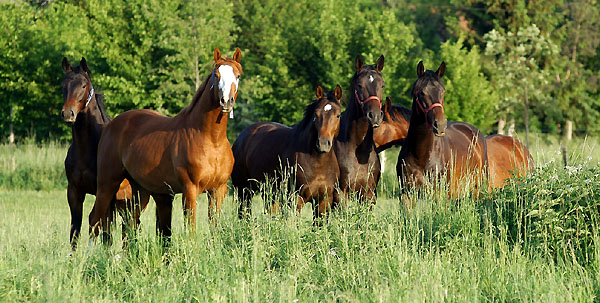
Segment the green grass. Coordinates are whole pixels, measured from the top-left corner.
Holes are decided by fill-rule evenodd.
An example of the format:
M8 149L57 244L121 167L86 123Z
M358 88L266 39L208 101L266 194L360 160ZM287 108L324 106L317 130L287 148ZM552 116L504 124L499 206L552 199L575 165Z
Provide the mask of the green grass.
M161 249L154 231L154 203L142 215L142 226L138 238L126 251L120 247L120 230L113 229L114 244L109 248L98 244L87 248L87 217L84 221L80 249L71 257L68 241L69 216L65 189L44 191L0 189L0 302L35 301L67 302L88 301L111 302L235 301L332 302L522 302L596 302L600 293L598 230L600 185L597 143L585 146L580 141L570 148L571 168L563 169L558 145L541 141L532 150L538 168L532 176L511 184L503 191L475 200L469 197L451 201L436 195L426 195L409 214L402 210L397 199L387 197L394 189L380 196L372 212L352 202L346 210L332 214L327 224L321 227L313 226L309 205L298 215L271 216L263 213L260 198L255 199L253 217L248 221L239 221L231 194L227 199L217 227L208 225L206 196L199 198L198 232L190 236L184 229L179 194L174 202L173 243L166 253ZM94 199L89 195L84 214L88 215ZM395 160L388 161L387 172L394 172Z

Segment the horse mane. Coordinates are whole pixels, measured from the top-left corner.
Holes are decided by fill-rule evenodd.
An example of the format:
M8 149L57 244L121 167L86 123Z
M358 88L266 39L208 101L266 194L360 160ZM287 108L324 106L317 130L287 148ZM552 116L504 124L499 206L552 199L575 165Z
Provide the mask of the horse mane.
M182 109L179 114L183 114L191 112L196 104L200 102L199 101L210 79L212 78L213 72L211 72L205 79L198 88L195 93L190 104Z
M302 120L298 123L292 126L293 131L294 135L297 135L307 128L312 122L312 118L314 114L318 104L320 103L320 99L316 99L305 107L304 116Z
M97 106L100 112L104 123L107 123L111 121L111 119L106 110L104 102L105 98L102 92L96 92L95 95Z
M398 105L392 105L392 109L388 111L392 119L398 122L403 122L399 119L401 119L398 115L402 116L403 120L407 121L411 121L410 120L412 114L412 110L406 107Z

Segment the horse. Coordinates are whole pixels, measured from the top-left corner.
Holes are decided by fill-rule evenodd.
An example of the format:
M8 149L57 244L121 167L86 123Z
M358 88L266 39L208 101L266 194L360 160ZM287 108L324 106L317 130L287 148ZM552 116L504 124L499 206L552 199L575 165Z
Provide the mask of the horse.
M491 188L501 188L506 184L506 180L513 176L522 177L534 169L533 160L529 151L521 142L514 138L509 136L495 134L485 137L487 148L489 181ZM374 139L377 150L382 160L382 172L383 170L383 154L385 150L393 146L401 145L407 135L410 122L411 110L402 106L396 105L392 105L391 98L387 96L384 108L384 118L379 127L374 130Z
M491 188L501 188L506 184L506 180L514 176L523 177L534 169L534 164L533 159L528 149L518 140L510 136L495 134L485 137L487 146L489 181Z
M359 54L355 60L355 72L351 80L351 92L346 110L341 117L339 134L334 144L334 148L340 170L340 187L345 195L356 193L360 201L370 201L372 206L376 200L376 189L380 176L380 161L373 140L373 129L379 126L383 119L382 105L381 101L384 85L382 74L384 63L384 55L380 56L375 65L365 65L362 58Z
M108 232L109 219L106 215L110 203L110 199L118 189L118 185L125 177L143 192L152 195L156 203L157 233L164 244L169 244L171 235L172 201L175 193L184 193L184 214L189 227L194 233L196 221L196 200L199 194L208 191L209 200L208 211L210 221L214 224L215 216L219 214L222 202L227 192L227 181L232 171L234 160L230 144L227 138L227 120L232 111L238 93L239 79L242 74L241 52L238 47L231 58L223 58L219 49L214 49L214 68L197 90L190 105L181 110L175 117L166 117L154 111L145 109L128 111L115 118L103 130L98 149L98 170L96 202L89 218L92 239L98 236L101 227L104 233Z
M424 184L426 174L438 178L445 174L449 185L449 196L455 198L459 196L461 190L464 186L462 182L470 180L474 181L474 192L478 193L479 183L486 178L487 162L487 149L485 139L479 130L470 124L463 122L452 122L448 123L445 117L443 105L445 90L442 80L446 67L444 61L435 72L429 70L425 71L422 60L417 67L418 78L413 85L412 90L413 103L409 129L398 158L396 169L401 188L401 192L405 193L408 188L421 188Z
M66 57L62 59L62 67L65 77L61 85L63 93L64 104L61 111L61 118L68 123L72 123L72 141L69 147L65 161L65 170L68 182L67 195L71 216L70 241L73 251L77 249L77 242L81 230L83 206L86 194L96 194L97 159L97 149L103 127L110 121L103 102L104 96L94 90L91 80L91 72L84 57L78 66L72 68ZM132 189L126 178L119 186L118 192L111 197L112 205L116 207L123 217L123 236L126 236L127 220L139 220L139 213L133 214L133 218L127 217L129 209L126 201L132 201ZM148 201L147 196L142 204L144 208Z
M373 138L376 148L377 153L380 153L391 147L401 145L408 133L408 129L410 124L410 118L412 114L411 110L405 107L398 105L393 105L390 96L387 96L384 106L383 105L384 116L383 120L378 127L373 130Z
M298 194L297 209L299 213L306 202L313 202L314 218L318 218L337 205L339 197L335 187L340 174L335 153L332 148L333 143L339 131L341 108L340 100L343 94L339 85L325 96L321 85L316 88L316 100L306 106L304 117L299 123L289 127L275 122L264 122L253 124L242 131L234 143L233 152L236 159L231 177L241 203L239 209L239 218L248 217L251 212L250 202L255 191L259 189L259 182L274 182L278 185L282 184L286 168L291 166L291 172L295 189ZM276 211L278 206L274 203L270 208Z

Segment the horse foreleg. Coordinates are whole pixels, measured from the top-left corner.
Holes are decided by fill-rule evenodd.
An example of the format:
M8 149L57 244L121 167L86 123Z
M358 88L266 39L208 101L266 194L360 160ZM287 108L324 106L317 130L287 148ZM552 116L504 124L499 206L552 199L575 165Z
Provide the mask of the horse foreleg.
M194 233L196 229L196 201L198 193L196 186L190 183L191 184L186 185L184 191L183 195L184 205L184 213L186 220L187 225L190 231Z
M67 190L67 197L69 205L71 215L70 238L70 243L74 252L77 247L77 243L80 233L82 222L83 203L85 198L85 192L79 190L73 185L69 183Z
M208 195L209 200L208 211L208 215L210 223L216 224L216 218L220 213L222 203L226 195L227 191L227 184L225 183L214 189L209 190Z
M114 197L119 188L122 179L114 181L102 181L99 177L98 182L98 186L95 204L89 216L90 234L94 239L99 235L101 227L105 232L109 232L110 217L108 212Z

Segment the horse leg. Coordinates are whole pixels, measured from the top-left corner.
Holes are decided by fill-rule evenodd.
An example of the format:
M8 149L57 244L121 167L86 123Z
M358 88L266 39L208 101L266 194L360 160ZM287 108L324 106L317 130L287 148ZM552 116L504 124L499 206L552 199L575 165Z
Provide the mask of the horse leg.
M71 216L70 239L71 246L73 251L75 251L77 247L77 243L80 233L82 222L83 203L85 198L85 192L77 189L73 184L69 183L67 190L67 197L69 205Z
M227 182L218 187L211 189L208 193L209 202L208 209L208 215L210 223L216 224L215 218L219 216L222 204L227 192Z
M251 207L251 201L253 196L253 192L250 187L238 187L237 190L238 194L238 198L240 201L240 206L238 210L238 218L240 219L245 218L247 219L251 217L252 210Z
M196 186L190 183L185 186L183 195L184 207L184 213L187 225L191 232L194 233L196 229L196 200L198 196L198 191Z
M153 197L156 203L156 228L157 234L164 248L170 246L171 240L172 231L171 227L172 217L172 204L174 196L166 194L158 195L160 194L152 194Z
M135 238L135 235L139 229L141 212L146 208L149 201L150 195L132 182L131 183L132 191L132 201L124 201L126 205L121 211L121 215L123 219L122 224L122 232L123 248L127 247L130 240L129 237Z
M100 173L98 175L98 184L97 188L96 201L92 210L89 216L90 233L94 239L100 234L100 228L102 228L105 233L109 231L110 217L108 211L118 190L123 177L105 176Z

